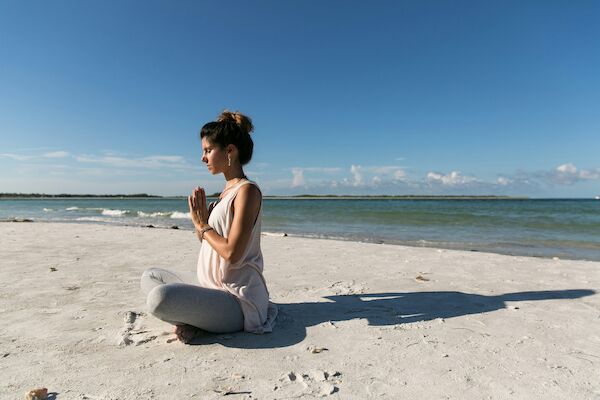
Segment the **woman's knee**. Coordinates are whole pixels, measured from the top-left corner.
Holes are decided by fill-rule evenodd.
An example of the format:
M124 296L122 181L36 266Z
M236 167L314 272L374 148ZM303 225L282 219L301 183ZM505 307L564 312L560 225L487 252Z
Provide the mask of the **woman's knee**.
M167 316L172 311L174 302L174 292L172 287L169 287L172 285L165 284L154 287L148 294L146 302L148 311L152 314L158 317Z
M155 278L155 274L156 268L149 268L144 271L141 276L140 281L140 288L144 293L148 294L151 289L158 283Z
M159 268L154 267L150 268L147 268L142 274L142 279L147 278L152 278L156 277L156 273L162 269Z

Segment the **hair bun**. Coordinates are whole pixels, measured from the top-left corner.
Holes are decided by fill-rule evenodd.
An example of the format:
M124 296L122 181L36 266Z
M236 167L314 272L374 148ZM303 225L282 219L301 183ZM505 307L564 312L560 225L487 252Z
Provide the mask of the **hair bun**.
M242 132L250 134L254 129L251 119L243 114L237 111L233 112L226 110L224 110L217 119L217 122L232 122L236 124Z

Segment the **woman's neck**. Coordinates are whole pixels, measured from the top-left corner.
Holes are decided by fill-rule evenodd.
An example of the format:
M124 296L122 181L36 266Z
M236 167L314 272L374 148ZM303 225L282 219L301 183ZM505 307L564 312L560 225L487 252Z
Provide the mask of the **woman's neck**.
M235 186L242 180L248 178L243 173L242 171L241 176L237 176L227 180L226 183L225 187L221 193L219 197L221 200L225 195L225 194L229 192L229 190Z
M228 171L224 172L224 176L227 183L228 184L235 183L235 181L239 180L246 177L241 166L237 168L232 168Z

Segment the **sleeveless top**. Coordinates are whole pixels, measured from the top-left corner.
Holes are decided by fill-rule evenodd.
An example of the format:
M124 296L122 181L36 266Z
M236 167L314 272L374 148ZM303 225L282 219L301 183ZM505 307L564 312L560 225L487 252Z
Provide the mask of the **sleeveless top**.
M206 240L202 242L197 265L197 273L200 286L227 291L235 296L239 302L244 316L244 331L260 334L272 331L277 313L277 306L269 301L269 293L262 273L263 269L263 259L260 246L262 202L253 228L250 240L240 260L235 263L231 263L222 258L210 245ZM215 204L211 204L212 208L208 221L209 225L220 235L226 238L228 237L233 219L233 212L232 207L236 196L242 186L246 184L253 184L258 188L257 183L247 180L243 180L229 190L227 194Z

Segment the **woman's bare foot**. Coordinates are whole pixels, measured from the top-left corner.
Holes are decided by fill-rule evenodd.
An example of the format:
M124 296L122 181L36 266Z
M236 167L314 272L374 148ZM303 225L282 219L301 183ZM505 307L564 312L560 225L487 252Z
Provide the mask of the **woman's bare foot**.
M178 340L186 344L189 344L202 330L196 327L189 325L176 325L174 332Z

